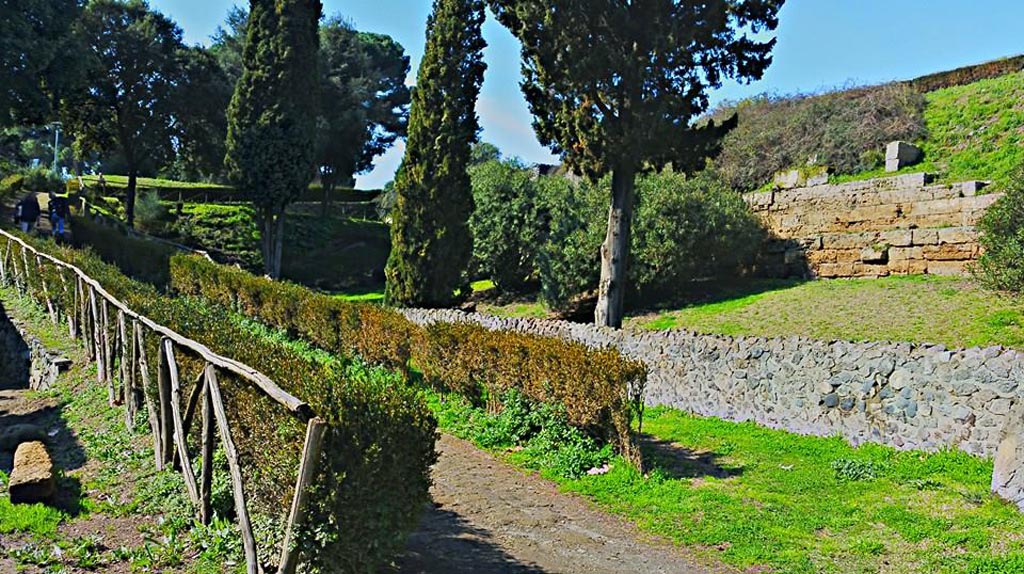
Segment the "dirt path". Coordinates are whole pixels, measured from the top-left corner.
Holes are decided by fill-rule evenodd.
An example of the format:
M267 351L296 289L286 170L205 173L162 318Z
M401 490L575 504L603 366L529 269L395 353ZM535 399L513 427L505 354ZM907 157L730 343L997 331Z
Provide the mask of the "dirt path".
M433 508L428 511L418 532L413 534L405 552L396 563L401 574L458 574L467 573L514 574L534 573L555 574L626 574L630 573L699 574L728 571L701 564L678 548L639 533L634 527L616 518L595 510L579 497L559 493L555 485L538 477L525 475L464 441L443 434L437 445L441 458L434 468Z

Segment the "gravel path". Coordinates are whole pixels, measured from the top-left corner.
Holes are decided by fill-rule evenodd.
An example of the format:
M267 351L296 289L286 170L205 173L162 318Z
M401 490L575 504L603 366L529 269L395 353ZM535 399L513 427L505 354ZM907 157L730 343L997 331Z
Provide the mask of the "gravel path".
M532 573L557 574L703 574L728 570L699 563L681 549L641 534L628 523L592 508L580 497L559 493L555 485L538 477L523 474L466 442L443 434L437 445L441 458L433 470L434 486L431 490L435 504L426 514L418 531L411 536L407 549L396 563L400 574L460 574L467 573L516 574Z

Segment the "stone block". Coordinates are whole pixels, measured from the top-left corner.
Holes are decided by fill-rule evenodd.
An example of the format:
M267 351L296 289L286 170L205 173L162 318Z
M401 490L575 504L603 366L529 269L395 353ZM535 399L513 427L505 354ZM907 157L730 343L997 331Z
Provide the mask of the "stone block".
M933 245L938 244L938 234L937 230L931 229L914 229L912 232L912 241L914 246Z
M991 488L992 492L1006 500L1015 504L1024 512L1024 472L1019 472L1024 465L1024 402L1016 406L1007 418L1007 422L1001 434L1001 439L995 457Z
M938 229L938 240L940 244L964 244L975 243L978 238L978 232L972 227L954 227L950 228Z
M889 262L915 260L920 260L924 258L923 254L922 247L891 247L889 250Z
M965 197L972 197L977 195L980 190L987 186L990 182L982 181L966 181L961 184L961 194Z
M943 244L941 245L928 245L921 247L924 258L930 261L965 261L973 259L975 255L975 249L973 245L951 244Z
M777 172L774 176L773 181L776 187L783 189L790 189L798 187L801 182L800 171L795 169Z
M921 149L907 142L899 141L895 141L888 144L886 148L886 172L893 172L907 166L913 165L920 161L923 155Z
M9 492L11 502L15 504L45 502L52 497L56 489L55 475L52 460L43 443L38 441L24 442L17 448L14 459L13 469L9 478Z
M913 234L912 230L906 229L899 229L881 233L879 236L880 241L888 244L893 247L910 247L913 243Z
M889 258L889 246L882 244L875 244L863 248L860 252L860 261L864 263L886 263Z

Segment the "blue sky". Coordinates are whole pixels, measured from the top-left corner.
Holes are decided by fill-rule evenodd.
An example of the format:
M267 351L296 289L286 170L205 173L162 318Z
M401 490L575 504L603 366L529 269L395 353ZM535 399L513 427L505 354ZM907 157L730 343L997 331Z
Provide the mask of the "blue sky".
M1024 53L1020 24L1024 19L1024 3L1020 0L788 0L781 12L774 63L761 81L748 85L728 84L713 94L713 101L735 99L763 92L789 93L852 84L874 83L917 76L1001 57ZM518 88L519 74L518 46L510 34L490 18L483 31L489 46L484 56L489 66L478 107L484 139L497 145L506 156L518 156L528 162L552 162L556 160L536 141L531 126L531 117ZM412 59L413 78L425 44L425 23L432 3L428 0L323 0L325 14L340 14L352 21L358 29L388 34L401 42ZM151 6L173 18L183 29L188 43L206 43L234 3L247 4L246 0L150 0ZM379 187L390 180L402 156L400 144L378 160L373 173L357 178L361 188Z

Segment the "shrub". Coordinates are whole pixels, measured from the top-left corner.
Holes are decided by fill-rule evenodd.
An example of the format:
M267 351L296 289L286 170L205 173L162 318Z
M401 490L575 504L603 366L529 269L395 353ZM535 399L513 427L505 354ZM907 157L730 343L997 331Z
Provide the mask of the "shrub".
M50 169L45 167L40 166L31 169L26 172L23 187L25 190L39 192L53 192L62 191L65 185L62 179Z
M498 289L512 293L526 293L537 281L536 249L543 232L543 221L538 194L538 183L533 174L517 162L492 160L470 168L475 210L470 220L470 226L473 237L473 262L477 272L492 280Z
M969 84L985 79L998 77L1018 72L1024 70L1024 56L1015 56L975 65L967 66L948 71L922 76L906 83L918 91L923 93L951 87Z
M638 182L639 201L635 218L631 271L634 289L645 302L664 294L671 294L680 284L695 280L726 278L738 274L743 267L751 263L766 237L766 230L740 195L733 191L713 173L705 172L693 179L666 172L645 177Z
M878 156L867 154L894 140L916 141L926 135L924 116L925 98L914 89L902 83L817 94L780 97L766 95L721 107L714 115L727 117L736 112L739 116L738 126L723 139L721 153L714 160L714 166L735 190L750 191L770 182L774 174L781 170L803 166L813 159L816 164L828 166L841 174L851 174L873 168Z
M72 215L71 222L74 231L72 238L75 244L80 247L88 246L105 261L116 266L125 274L136 280L150 284L162 289L168 287L170 258L179 251L170 246L153 241L131 236L117 223L104 224L101 220L83 216Z
M989 207L979 222L978 227L981 232L980 243L984 252L972 270L975 275L986 287L1018 293L1024 293L1024 166L1020 166L1011 177L1003 196Z
M0 199L16 196L24 188L25 178L24 174L11 174L0 180Z
M54 247L53 243L34 241L35 246L79 267L134 310L225 355L263 372L287 391L307 402L328 424L324 453L310 508L314 527L302 537L303 551L319 571L364 572L381 569L403 544L404 535L414 528L421 510L429 499L429 467L437 459L433 449L436 425L419 392L392 374L351 361L325 361L301 353L273 338L255 336L223 308L192 298L173 299L160 295L153 287L133 281L89 252ZM254 522L272 524L289 510L305 427L275 403L227 373L220 373L229 419L243 466L243 478ZM181 349L177 356L183 381L193 381L204 364ZM157 338L148 335L146 345L151 369L155 369ZM56 292L64 309L72 305L73 291ZM49 285L62 284L50 267ZM280 530L272 528L268 536L279 543ZM31 291L40 297L43 288L34 282Z
M167 208L162 204L158 195L155 191L149 190L145 190L140 193L136 201L135 208L135 220L140 229L149 232L159 231L167 220L168 212Z
M690 281L726 277L736 274L753 258L765 236L763 226L741 197L713 173L705 172L693 178L667 171L643 176L637 180L637 206L634 215L629 276L629 299L649 303ZM547 181L545 197L549 212L550 228L539 257L543 299L550 306L560 308L574 295L596 288L599 277L599 247L604 240L609 180L603 180L599 185L575 184L552 178Z

